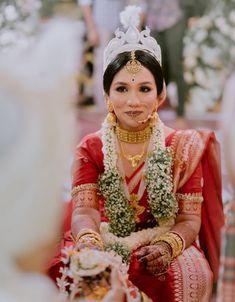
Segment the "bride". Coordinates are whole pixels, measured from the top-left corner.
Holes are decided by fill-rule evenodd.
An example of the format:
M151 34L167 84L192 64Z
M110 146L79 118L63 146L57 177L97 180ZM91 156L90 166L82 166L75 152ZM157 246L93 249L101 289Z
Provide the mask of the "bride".
M209 301L213 287L217 280L220 243L219 230L223 224L223 212L221 198L221 183L219 163L218 145L213 133L193 130L184 131L168 128L160 119L157 112L166 95L166 90L161 65L161 51L157 41L151 37L149 29L138 32L139 8L129 6L121 15L121 20L127 30L124 32L117 30L113 39L108 44L104 53L104 66L103 85L107 107L109 112L100 130L85 137L76 149L73 170L71 228L66 232L61 244L65 246L75 245L77 249L87 248L116 251L129 266L128 276L130 281L153 301ZM56 279L61 264L59 254L51 268L51 275Z

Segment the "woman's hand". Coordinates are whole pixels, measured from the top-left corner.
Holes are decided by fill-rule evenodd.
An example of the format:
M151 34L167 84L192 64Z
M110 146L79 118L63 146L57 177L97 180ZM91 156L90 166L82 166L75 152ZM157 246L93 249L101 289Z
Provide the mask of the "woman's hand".
M159 276L165 273L169 267L172 259L171 254L171 249L169 245L167 243L163 242L159 242L156 244L143 247L138 251L137 256L138 261L140 262L147 271L154 275Z

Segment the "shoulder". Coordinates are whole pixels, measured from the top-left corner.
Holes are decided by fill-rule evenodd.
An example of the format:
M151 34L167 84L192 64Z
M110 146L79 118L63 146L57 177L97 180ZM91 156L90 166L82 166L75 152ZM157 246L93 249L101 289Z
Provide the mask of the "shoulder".
M100 149L102 148L102 143L101 139L100 132L96 132L87 135L82 138L81 142L77 145L77 149L86 148L84 149L89 149L93 150L94 148L97 149L97 148Z
M83 137L80 143L76 146L75 153L75 159L85 159L94 162L102 162L103 158L102 146L102 142L101 137L99 132L95 132L90 134Z
M171 140L171 144L170 146L172 151L174 163L173 168L173 173L174 177L175 187L181 187L189 178L193 173L198 166L201 160L205 153L211 145L211 143L216 142L215 136L213 131L208 131L200 130L191 129L187 130L176 130Z
M209 131L192 129L187 129L189 130L177 130L175 131L173 137L172 135L171 145L174 150L183 148L184 150L188 150L188 152L192 149L197 149L194 151L198 150L198 152L204 150L210 140L211 139L215 140L215 135L213 131Z

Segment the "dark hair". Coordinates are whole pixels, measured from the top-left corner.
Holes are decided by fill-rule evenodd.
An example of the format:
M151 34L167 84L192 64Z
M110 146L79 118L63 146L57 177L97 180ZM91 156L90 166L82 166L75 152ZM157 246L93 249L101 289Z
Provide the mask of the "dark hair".
M140 50L136 50L135 52L135 56L138 61L151 72L155 80L157 88L157 92L159 96L163 89L163 85L164 81L162 69L158 61L149 53L145 51ZM104 73L103 78L103 86L105 93L109 95L110 87L112 83L114 77L126 64L131 58L131 52L124 52L119 54L118 54L116 58L108 65Z

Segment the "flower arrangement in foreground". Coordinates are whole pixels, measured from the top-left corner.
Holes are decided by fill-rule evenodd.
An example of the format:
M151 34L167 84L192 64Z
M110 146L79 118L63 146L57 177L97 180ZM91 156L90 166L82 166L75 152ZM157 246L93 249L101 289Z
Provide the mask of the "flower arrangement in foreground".
M214 108L218 102L222 99L222 95L225 82L227 78L234 70L235 56L235 0L213 0L207 14L197 20L195 24L188 29L184 39L184 76L186 81L189 86L189 102L188 111L202 113Z
M57 284L59 287L61 295L68 301L78 301L80 298L86 301L96 300L98 301L102 299L108 294L111 289L111 273L113 269L117 270L120 281L128 302L141 302L141 294L138 289L131 284L127 279L127 266L123 264L121 257L111 252L95 250L96 249L85 248L78 250L73 246L62 249L62 261L65 266L60 268L61 277L57 279Z

